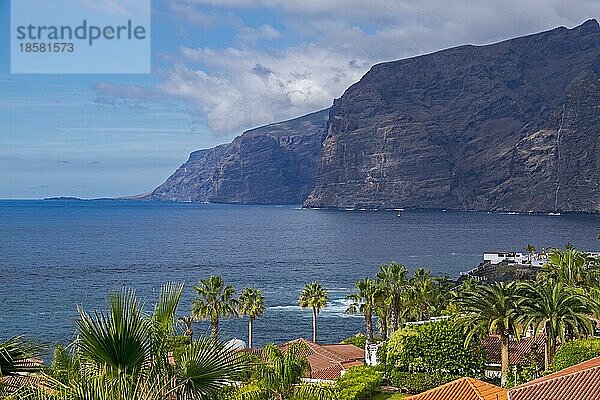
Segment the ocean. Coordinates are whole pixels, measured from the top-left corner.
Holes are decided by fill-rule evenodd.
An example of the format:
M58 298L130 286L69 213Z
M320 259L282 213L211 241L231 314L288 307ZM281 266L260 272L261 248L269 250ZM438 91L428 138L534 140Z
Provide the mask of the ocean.
M311 338L311 311L298 308L297 300L302 287L313 280L319 281L329 292L330 302L319 317L319 341L325 343L337 342L363 329L362 318L344 314L347 303L345 299L355 281L375 274L380 264L395 261L406 264L410 270L423 266L452 278L478 265L485 250L521 250L528 242L539 248L572 244L583 250L600 250L596 236L600 230L600 215L564 214L560 216L443 211L349 211L302 209L298 206L246 206L207 204L121 201L33 200L2 200L0 204L0 339L23 334L45 343L67 343L74 338L75 328L73 320L78 304L86 310L103 309L110 289L133 287L149 308L156 298L161 284L170 281L186 282L178 315L189 314L195 283L212 274L220 274L239 291L248 285L264 290L268 309L255 323L255 344L276 343L302 337ZM247 320L233 319L222 323L221 337L247 339ZM208 322L197 322L195 334L208 333Z

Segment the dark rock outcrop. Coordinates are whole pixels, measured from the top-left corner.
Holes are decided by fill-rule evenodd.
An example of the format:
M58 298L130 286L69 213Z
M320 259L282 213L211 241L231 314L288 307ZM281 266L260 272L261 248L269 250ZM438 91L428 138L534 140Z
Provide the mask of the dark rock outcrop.
M196 152L164 183L144 198L160 200L261 204L304 203L307 207L414 208L541 212L557 211L600 212L600 28L597 21L591 20L573 29L561 28L485 46L462 46L418 57L375 65L362 79L334 101L332 108L295 119L247 131L231 143Z
M600 207L600 28L597 21L591 20L573 29L560 28L487 46L462 46L419 57L375 65L359 82L349 88L331 109L314 188L304 205L314 207L340 207L433 208L526 211L566 211L599 212Z
M226 203L259 204L301 204L314 186L314 177L328 116L328 110L323 110L302 117L257 128L245 132L230 143L192 153L187 161L165 182L145 198L153 200L186 201L202 201Z

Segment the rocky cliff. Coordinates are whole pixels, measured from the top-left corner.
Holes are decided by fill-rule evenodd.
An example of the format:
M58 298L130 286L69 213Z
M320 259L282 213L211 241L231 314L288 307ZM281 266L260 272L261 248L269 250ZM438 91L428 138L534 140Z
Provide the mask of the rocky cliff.
M153 191L147 198L161 200L267 204L302 203L309 207L430 208L548 212L555 211L600 212L600 28L597 21L591 20L573 29L562 28L485 46L462 46L418 57L375 65L360 81L352 86L327 110L248 131L229 144L195 152L165 183Z
M314 187L305 204L314 207L400 207L527 211L570 211L599 212L600 207L600 28L597 21L591 20L573 29L560 28L487 46L462 46L419 57L376 65L357 83L349 88L331 109Z
M314 186L314 177L328 116L327 109L295 119L273 124L247 131L228 144L221 145L211 149L197 151L191 154L188 160L165 182L146 197L153 200L188 201L201 201L250 204L301 204Z

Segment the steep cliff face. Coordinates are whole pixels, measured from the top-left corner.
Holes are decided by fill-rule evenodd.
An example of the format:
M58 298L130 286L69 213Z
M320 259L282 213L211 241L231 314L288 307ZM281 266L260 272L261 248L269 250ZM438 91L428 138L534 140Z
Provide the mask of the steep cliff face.
M600 28L597 21L592 20L573 29L560 28L487 46L463 46L419 57L376 65L357 83L349 88L331 109L314 187L305 204L312 207L399 207L530 211L600 211Z
M188 201L203 201L229 203L258 204L299 204L303 202L314 185L314 176L327 121L328 109L298 118L246 131L231 143L192 153L187 161L164 183L146 197L153 200Z

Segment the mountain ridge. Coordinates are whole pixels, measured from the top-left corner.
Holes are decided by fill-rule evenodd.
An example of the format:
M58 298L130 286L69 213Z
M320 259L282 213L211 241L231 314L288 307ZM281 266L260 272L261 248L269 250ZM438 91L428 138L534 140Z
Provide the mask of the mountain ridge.
M410 58L376 64L327 109L289 120L248 130L228 144L197 151L165 182L145 198L154 200L199 201L247 204L303 204L307 207L332 208L430 208L468 210L537 212L600 212L600 144L600 122L597 110L600 100L600 27L595 19L571 29L563 27L482 46L464 45Z
M541 212L562 211L598 212L600 208L600 192L597 173L600 163L598 140L599 124L592 110L600 103L596 88L600 65L600 26L592 20L572 29L560 28L484 46L461 46L419 57L377 64L358 82L347 89L331 108L328 129L315 179L317 185L304 204L309 207L368 208L436 208L466 210ZM564 151L579 155L580 160L559 157ZM578 162L586 165L582 174L572 164ZM586 121L576 120L586 114ZM579 137L586 128L588 133ZM576 146L573 152L568 146Z
M144 198L151 200L186 201L197 201L246 204L300 204L305 200L312 187L326 121L329 109L319 111L285 121L270 124L248 130L229 143L191 153L189 159L161 185Z

